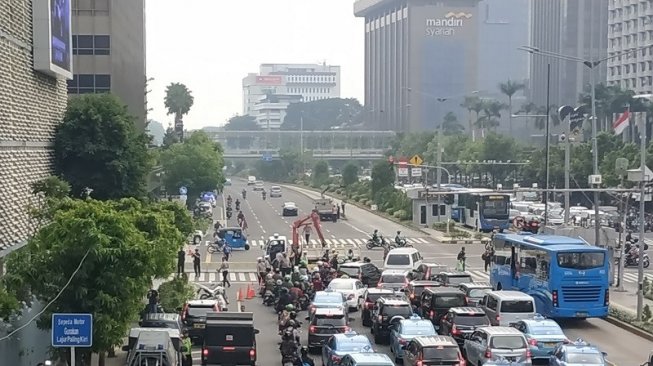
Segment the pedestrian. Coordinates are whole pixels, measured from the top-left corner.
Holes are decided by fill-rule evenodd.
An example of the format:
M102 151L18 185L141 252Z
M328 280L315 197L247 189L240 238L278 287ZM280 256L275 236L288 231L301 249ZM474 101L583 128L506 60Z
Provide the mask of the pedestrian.
M495 255L494 249L490 246L488 246L482 256L482 258L484 262L484 271L487 272L494 258L494 253Z
M310 237L312 230L312 229L311 225L306 225L303 230L304 235L305 239L305 245L308 245L310 242Z
M260 285L263 285L265 278L267 274L267 268L268 270L266 263L262 260L264 259L260 257L258 258L257 259L257 263L256 267L257 267L258 280Z
M225 241L224 245L223 246L223 254L227 261L230 259L230 254L232 253L232 249L230 245Z
M231 284L229 280L229 267L228 260L226 256L223 256L221 265L218 270L222 275L222 286L225 287L231 287Z
M342 217L345 217L345 201L341 201L341 211Z
M280 262L280 267L282 276L290 275L291 271L291 267L290 260L285 252L284 254L283 252Z
M461 271L465 271L465 266L466 256L465 247L462 247L460 252L458 253L457 258L458 263L457 268L457 269Z
M192 256L193 258L193 265L195 276L195 277L199 277L200 275L201 270L200 266L201 260L201 256L199 252L199 248L196 248L195 251Z
M183 247L178 251L177 272L178 276L180 276L184 273L185 269L185 264L186 252Z
M183 362L183 366L192 366L192 342L189 336L188 331L189 330L184 329L182 335L182 342Z
M341 215L341 209L340 205L336 205L337 211L337 218L340 219Z

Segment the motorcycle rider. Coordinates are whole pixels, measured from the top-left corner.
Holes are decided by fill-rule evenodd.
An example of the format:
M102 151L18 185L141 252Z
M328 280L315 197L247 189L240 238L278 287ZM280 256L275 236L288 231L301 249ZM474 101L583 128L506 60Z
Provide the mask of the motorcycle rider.
M293 286L292 280L290 275L285 275L283 281L282 286L288 289L291 289Z
M262 199L265 200L266 198L267 193L266 192L264 189L262 192Z
M640 244L638 243L633 246L631 246L631 248L629 252L628 253L628 257L627 259L633 263L638 263L639 259L639 256Z
M302 347L300 351L301 354L300 357L299 363L296 363L296 366L315 366L315 363L313 359L309 356L308 349L307 347Z
M338 253L334 253L330 261L330 265L332 269L337 269L338 267Z
M294 302L298 302L300 298L304 296L304 293L299 282L295 282L292 287L289 291L290 293L293 297Z
M226 213L227 219L230 219L232 216L232 210L231 206L228 206L226 209Z
M312 279L312 284L314 291L322 291L324 290L324 286L321 278L319 273L314 273Z
M240 211L240 204L241 204L239 200L237 199L236 198L235 205L235 209L239 211Z
M246 199L246 193L247 193L246 189L243 189L242 192L242 198L245 199ZM238 204L238 200L237 199L236 204Z
M397 233L395 239L394 239L396 244L401 247L402 246L404 245L404 240L401 236L401 231L397 231Z
M347 253L347 261L349 262L353 262L354 260L354 256L353 249L349 249Z
M237 220L238 218L239 223L243 220L245 219L243 212L240 209L239 212L237 216Z
M282 359L282 363L290 361L294 363L297 359L297 345L294 338L295 338L292 333L288 334L284 332L282 337L282 341L279 347L281 353Z
M375 244L380 245L381 245L380 238L379 239L378 229L375 229L372 235L372 237L371 239Z

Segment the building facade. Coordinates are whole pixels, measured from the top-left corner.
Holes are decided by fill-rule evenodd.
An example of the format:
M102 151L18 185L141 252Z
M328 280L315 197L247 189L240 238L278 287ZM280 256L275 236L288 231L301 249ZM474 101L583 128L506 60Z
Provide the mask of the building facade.
M256 117L260 109L255 106L269 94L289 95L300 96L300 100L304 102L340 97L340 66L321 64L262 64L258 74L250 73L242 81L243 93L243 115L248 114Z
M610 59L607 63L608 72L607 79L609 85L617 85L624 89L631 89L637 94L653 94L653 48L641 48L653 43L653 1L649 0L644 1L628 0L610 0L608 11L608 55L612 57L628 51L627 55ZM642 50L633 51L638 48Z
M302 95L280 94L271 94L261 98L257 104L255 104L253 112L257 123L261 128L268 130L279 130L285 118L287 109L290 104L302 102Z
M0 257L12 246L26 240L28 236L34 232L34 227L28 216L27 207L33 197L30 185L52 174L53 151L52 147L55 129L62 119L67 103L65 78L48 76L34 70L34 61L33 52L34 42L32 10L32 1L0 0L0 71L0 143Z
M531 13L530 46L543 50L589 60L603 60L607 55L608 45L608 0L562 0L558 1L542 0L531 0ZM579 62L561 60L533 54L530 61L530 80L529 87L531 99L535 104L542 106L546 105L547 89L547 66L551 64L550 85L550 104L555 105L573 105L577 103L579 95L590 83L590 69ZM595 83L606 82L606 62L602 62L594 71Z
M126 104L131 115L135 116L137 128L144 129L147 111L146 100L146 73L145 0L72 0L73 14L72 22L73 38L73 66L75 71L72 79L68 83L68 95L109 92L115 94Z
M357 0L354 5L354 15L365 18L365 103L368 109L370 124L378 130L411 131L429 130L439 126L446 112L459 109L460 99L471 92L477 90L478 56L478 0Z

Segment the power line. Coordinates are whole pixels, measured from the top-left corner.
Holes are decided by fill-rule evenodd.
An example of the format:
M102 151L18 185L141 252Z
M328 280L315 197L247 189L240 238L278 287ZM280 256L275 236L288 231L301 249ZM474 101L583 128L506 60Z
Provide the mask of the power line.
M78 273L90 252L91 249L89 248L81 260L79 264L70 277L66 283L57 294L42 310L32 317L29 321L8 334L0 339L0 342L8 339L15 334L26 327L34 321L38 317L44 313L61 295L70 284L74 278L77 273Z

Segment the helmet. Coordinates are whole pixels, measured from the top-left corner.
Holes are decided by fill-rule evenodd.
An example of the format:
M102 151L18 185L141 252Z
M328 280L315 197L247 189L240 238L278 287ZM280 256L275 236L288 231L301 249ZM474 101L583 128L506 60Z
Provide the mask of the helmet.
M317 260L316 265L319 267L323 266L324 263L322 261L318 261Z
M290 275L286 275L285 277L284 275L284 280L289 281L291 280L291 276Z
M299 282L297 281L293 283L293 286L296 287L300 287L301 286Z
M314 267L313 270L314 274L316 272L319 272L319 268L318 267Z
M305 260L301 260L300 263L300 267L307 267L307 262Z
M266 279L272 279L273 277L271 273L269 273L266 275Z
M281 280L277 280L276 283L278 286L282 285L282 281Z
M258 257L257 260L259 262L260 262L264 259L262 257Z
M290 312L294 311L294 306L292 304L288 304L287 306L286 304L285 310L289 311Z
M378 229L376 229L375 228L374 233L378 233Z
M294 311L291 311L289 315L291 320L292 318L293 320L296 319L297 315L298 314Z
M337 271L333 268L332 268L328 271L331 273L335 273Z
M308 276L306 275L302 275L301 278L301 280L305 282L306 281L308 281Z
M397 231L397 235L400 235L401 231Z

